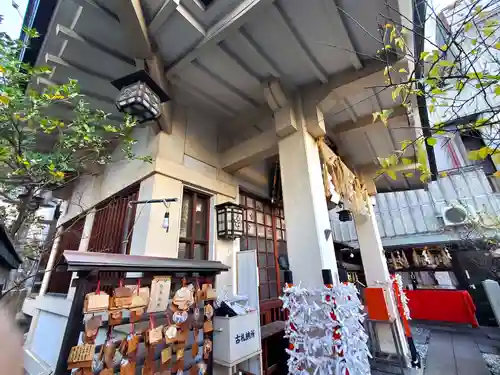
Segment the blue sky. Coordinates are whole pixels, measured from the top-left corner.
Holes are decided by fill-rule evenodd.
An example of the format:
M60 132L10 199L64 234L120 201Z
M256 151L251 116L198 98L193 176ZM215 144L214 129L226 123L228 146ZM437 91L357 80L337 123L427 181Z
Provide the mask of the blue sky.
M13 1L11 0L0 0L0 13L4 18L2 24L0 24L0 32L6 32L13 38L19 37L22 26L23 19L18 12L12 5ZM24 16L28 0L13 0L19 7L19 12Z
M0 32L6 32L13 38L19 37L22 25L22 18L16 10L12 5L13 0L0 0L0 14L4 16L4 20L0 26ZM433 0L434 8L435 6L437 10L457 0ZM25 12L28 0L14 0L14 2L18 4L19 10L23 16Z

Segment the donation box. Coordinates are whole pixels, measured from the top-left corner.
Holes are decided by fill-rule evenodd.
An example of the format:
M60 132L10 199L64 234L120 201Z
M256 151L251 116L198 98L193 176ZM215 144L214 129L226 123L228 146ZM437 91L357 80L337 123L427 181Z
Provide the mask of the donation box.
M259 315L256 310L245 315L240 315L233 317L214 317L214 349L213 354L215 362L224 365L231 366L255 355L261 350L260 323Z

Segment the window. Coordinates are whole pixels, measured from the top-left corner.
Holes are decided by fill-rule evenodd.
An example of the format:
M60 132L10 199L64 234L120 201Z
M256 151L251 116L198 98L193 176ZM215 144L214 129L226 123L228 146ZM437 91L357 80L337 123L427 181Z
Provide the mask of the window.
M469 152L478 150L486 146L486 145L480 132L476 130L469 130L461 133L460 136L466 153L465 160L469 160L470 163L474 165L481 166L483 170L486 175L491 175L496 172L496 168L490 155L488 155L485 159L479 160L470 160L470 157L468 156Z
M189 190L185 190L183 195L181 216L178 258L185 259L208 260L209 230L209 197Z
M240 241L240 246L241 250L257 250L257 259L259 270L259 281L260 285L259 294L260 301L275 299L281 294L282 283L283 279L277 264L277 257L282 254L286 256L286 240L284 216L282 208L274 207L267 201L246 195L240 191L240 204L246 208L246 215L244 218L244 235Z
M87 251L92 252L111 253L118 254L122 253L122 246L125 227L125 223L129 206L129 202L137 200L139 192L139 185L134 185L129 188L115 195L97 206L88 245ZM132 204L129 225L128 241L126 253L129 253L135 218L135 214L137 206Z

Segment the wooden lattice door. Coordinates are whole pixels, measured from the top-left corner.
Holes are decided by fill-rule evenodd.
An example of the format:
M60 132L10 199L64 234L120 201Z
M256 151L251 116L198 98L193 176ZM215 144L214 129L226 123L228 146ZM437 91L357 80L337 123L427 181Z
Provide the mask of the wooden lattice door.
M240 191L240 204L244 206L246 210L244 218L244 234L240 242L240 246L241 250L257 250L257 259L259 271L259 292L261 319L261 326L275 321L284 319L281 309L281 302L278 297L281 293L283 285L283 274L279 269L277 259L279 255L286 255L286 231L285 226L284 213L282 208L272 206L270 202Z

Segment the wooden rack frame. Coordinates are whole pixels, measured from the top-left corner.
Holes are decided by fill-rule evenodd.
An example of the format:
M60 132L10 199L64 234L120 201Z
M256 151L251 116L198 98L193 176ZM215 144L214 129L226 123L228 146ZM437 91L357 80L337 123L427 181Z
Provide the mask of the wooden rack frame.
M98 280L101 286L117 286L121 279L124 284L136 284L139 279L142 286L149 286L155 276L170 276L172 280L171 294L180 283L181 278L186 278L190 281L208 282L213 283L215 276L220 273L230 269L219 261L201 261L141 256L133 256L118 254L95 253L72 251L65 251L63 255L66 263L61 267L70 272L76 272L78 277L74 280L72 285L76 288L65 331L54 375L70 374L67 368L67 361L71 348L79 344L80 334L83 329L84 316L83 312L85 295L96 289ZM114 277L110 278L103 276L110 273L141 273L136 277ZM212 352L207 362L207 375L213 375L213 363ZM145 357L137 357L137 368L143 367ZM149 320L149 314L145 314L135 325ZM158 320L165 316L164 312L152 314ZM121 325L130 324L129 318L123 318ZM213 342L213 332L204 335ZM155 360L159 359L159 353L155 353ZM186 345L185 351L190 350L191 346ZM103 322L102 328L107 327L107 322Z

